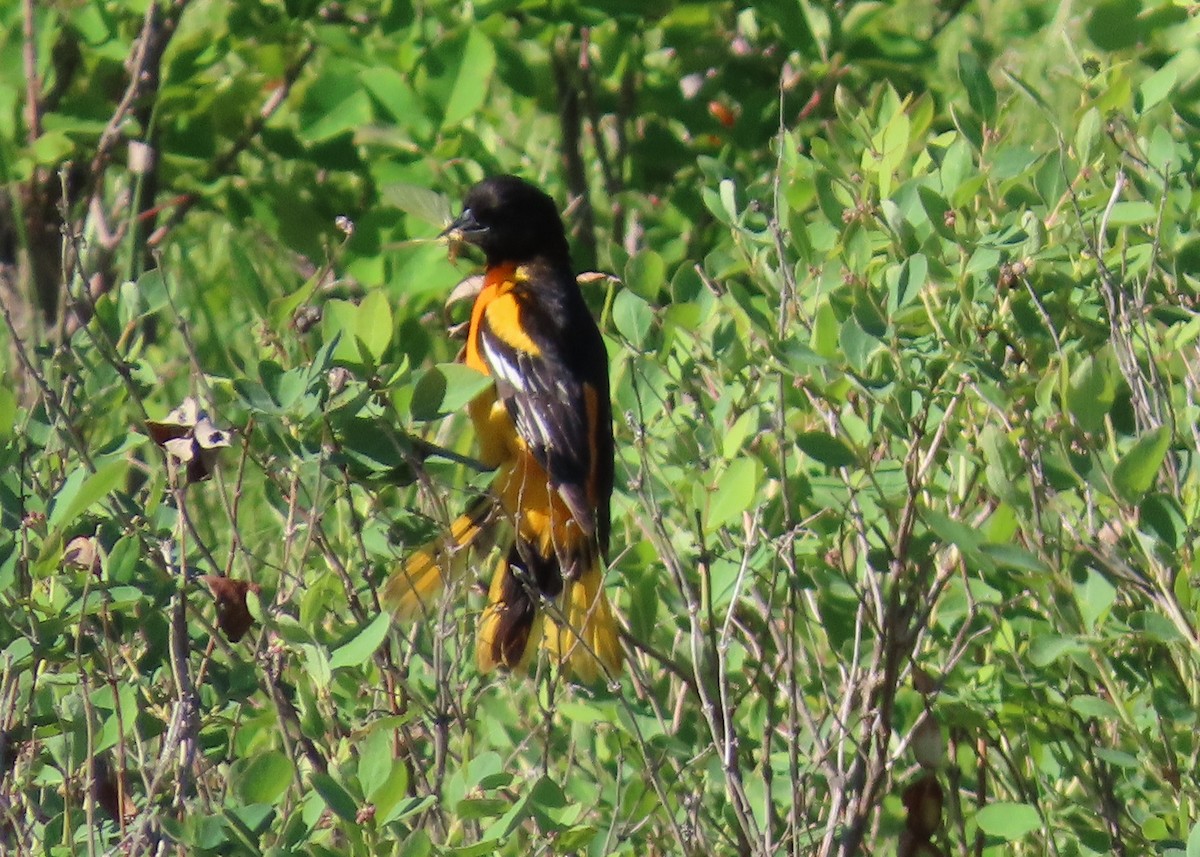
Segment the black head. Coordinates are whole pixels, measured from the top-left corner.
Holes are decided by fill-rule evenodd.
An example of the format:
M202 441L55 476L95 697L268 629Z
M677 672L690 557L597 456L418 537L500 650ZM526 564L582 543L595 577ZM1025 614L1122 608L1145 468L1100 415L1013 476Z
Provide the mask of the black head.
M562 223L554 200L532 184L512 175L498 175L476 184L467 194L462 213L443 233L452 239L464 241L482 248L489 264L528 261L538 256L547 257L555 261L569 262L569 250Z

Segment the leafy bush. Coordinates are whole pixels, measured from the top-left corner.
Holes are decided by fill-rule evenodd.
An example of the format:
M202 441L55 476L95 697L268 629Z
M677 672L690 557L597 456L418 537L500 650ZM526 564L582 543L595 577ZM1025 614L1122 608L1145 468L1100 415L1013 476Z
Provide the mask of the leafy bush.
M1111 0L1073 16L1068 5L826 2L541 4L494 0L459 9L403 3L14 3L0 10L4 78L26 86L0 93L0 280L9 381L0 392L0 839L6 852L305 854L1200 854L1195 735L1200 676L1194 543L1200 511L1196 175L1200 53L1195 12L1183 3ZM618 453L610 591L627 629L628 673L599 688L572 685L540 663L529 677L478 674L470 654L486 560L428 624L393 628L376 595L385 576L483 487L463 406L480 389L446 332L466 309L445 299L474 266L450 261L433 237L470 183L497 171L521 172L566 202L578 266L614 276L584 278L611 349Z

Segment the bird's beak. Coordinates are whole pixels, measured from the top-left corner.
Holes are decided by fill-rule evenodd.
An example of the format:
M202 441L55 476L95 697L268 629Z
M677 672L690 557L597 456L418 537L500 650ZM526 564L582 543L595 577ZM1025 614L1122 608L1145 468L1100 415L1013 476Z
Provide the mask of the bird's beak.
M470 242L487 231L487 227L479 223L471 209L467 207L438 237L448 239L453 245L465 242Z

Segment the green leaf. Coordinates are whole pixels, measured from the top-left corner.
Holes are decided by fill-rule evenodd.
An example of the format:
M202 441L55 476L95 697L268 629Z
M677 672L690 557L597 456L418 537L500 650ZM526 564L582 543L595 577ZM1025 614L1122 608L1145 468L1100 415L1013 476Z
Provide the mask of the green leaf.
M419 378L414 388L410 411L413 419L422 421L442 418L448 414L457 412L493 383L491 378L461 363L442 363L429 368Z
M109 553L107 567L108 578L113 582L119 584L133 584L141 549L140 543L135 535L131 534L120 538L113 546Z
M284 754L278 751L271 751L255 755L241 771L234 783L234 790L241 802L245 804L276 804L286 792L292 781L294 774L294 767L290 759Z
M997 103L996 92L985 69L974 54L964 52L959 55L959 77L967 92L968 100L972 110L986 122L990 123L995 115Z
M337 342L332 354L334 361L353 364L359 364L363 362L355 332L358 320L358 306L349 301L340 299L327 300L322 309L322 337L324 342Z
M1108 352L1089 355L1075 367L1070 376L1067 391L1067 404L1072 415L1083 431L1098 432L1104 428L1104 421L1115 401L1118 385L1116 368Z
M810 342L813 351L824 358L832 359L837 356L839 344L839 325L837 317L831 305L826 301L820 304L815 315Z
M795 439L798 447L806 454L818 462L830 467L844 467L853 465L857 463L857 457L852 449L841 439L827 433L818 431L801 432Z
M709 500L706 521L706 529L710 532L735 520L753 504L761 473L761 465L757 459L743 457L733 461L717 481L716 487Z
M982 832L1009 842L1019 840L1029 833L1041 827L1041 821L1035 808L1027 804L1011 802L995 802L983 807L976 815L976 821Z
M397 853L397 857L429 857L433 852L432 842L427 832L421 828L417 828L406 839L401 850ZM380 823L387 823L381 820Z
M81 464L70 474L54 497L47 527L52 531L60 531L70 526L83 513L124 483L129 469L129 461L122 456L98 465L95 473L89 473Z
M273 406L262 410L281 413L291 408L305 391L308 383L308 369L297 368L285 371L275 361L265 360L259 363L259 371L263 391L268 395ZM235 388L243 389L236 381Z
M1168 450L1171 438L1170 427L1163 426L1146 433L1138 439L1117 464L1113 472L1113 484L1119 495L1128 503L1138 503L1151 488Z
M368 476L389 473L394 479L410 472L410 437L381 420L353 419L338 424L336 434L343 452L355 467L356 471Z
M974 558L982 555L981 546L983 542L983 537L979 530L966 525L948 516L930 509L923 511L921 515L931 529L941 540L955 545L967 556Z
M339 136L349 134L372 121L371 99L359 83L356 75L345 75L335 72L323 76L308 90L311 100L302 113L304 120L299 128L301 138L311 144L323 143Z
M1200 857L1200 821L1197 821L1192 828L1187 840L1186 857Z
M1029 652L1030 663L1040 669L1048 666L1064 656L1080 654L1086 654L1088 650L1086 645L1073 637L1049 634L1037 637L1031 642Z
M1149 145L1147 149L1147 161L1156 172L1174 171L1185 156L1182 149L1176 143L1167 127L1158 124L1152 132Z
M269 805L259 803L245 805L237 807L226 807L222 809L223 816L236 837L241 838L243 842L257 842L275 816L273 808Z
M136 286L137 298L141 315L149 315L157 312L166 306L170 300L165 277L160 269L152 269L144 273L138 278Z
M409 782L408 769L403 761L394 759L389 750L384 759L390 766L385 780L366 795L373 803L376 809L376 819L382 825L401 817L409 811L408 804L402 803L407 793Z
M700 188L701 197L706 207L714 216L720 222L725 225L731 225L729 214L726 211L721 196L709 187L705 186Z
M865 371L870 357L882 346L879 339L867 333L858 321L856 315L846 319L842 325L839 334L839 343L841 350L850 366L859 371Z
M359 70L359 81L394 123L386 127L377 126L356 131L356 140L384 141L380 145L393 145L397 142L411 144L412 138L432 135L434 128L433 118L427 115L428 108L421 96L414 88L411 72L406 74L383 63L368 63Z
M382 289L374 289L369 292L359 305L356 312L355 335L360 344L360 352L364 347L376 365L380 362L391 341L393 330L393 319L391 307L386 295Z
M330 669L335 670L341 667L359 666L366 662L383 642L390 627L391 615L386 611L379 614L349 641L333 651L330 660Z
M328 652L324 647L316 644L303 644L299 647L304 654L305 673L319 689L327 687L331 679L331 669Z
M653 250L643 249L630 258L625 267L623 283L635 294L647 301L655 302L660 291L666 284L666 266L661 256Z
M1140 827L1143 836L1152 841L1159 842L1167 838L1169 833L1169 829L1167 823L1161 816L1155 815L1151 815L1142 820Z
M496 65L496 50L480 27L470 27L460 65L443 114L442 127L447 128L457 125L470 116L478 112L482 106Z
M446 295L461 278L459 272L447 262L445 245L440 242L423 242L412 246L405 247L396 255L397 269L391 280L393 286L411 300L435 294L441 296Z
M1073 592L1085 629L1093 631L1098 622L1107 614L1115 601L1117 593L1115 587L1102 575L1094 569L1088 569L1085 583L1074 587Z
M947 215L951 210L949 204L945 198L932 188L922 185L917 190L924 210L935 231L944 238L953 241L955 237L954 229L947 225ZM943 171L946 175L943 180L943 184L952 184L956 189L958 182L957 174L951 172L948 155L943 162ZM952 187L947 193L954 192Z
M499 841L492 839L485 839L477 843L446 849L441 852L446 857L487 857L498 852Z
M264 385L245 378L238 378L233 381L232 387L238 394L245 406L255 412L274 416L278 415L281 411L273 395ZM269 380L277 380L279 365L274 363L276 374L272 375L271 370L262 364L259 368L260 375L265 374ZM264 365L270 362L264 360Z
M1116 708L1110 701L1091 694L1080 694L1072 697L1069 702L1069 707L1083 717L1098 720L1116 722L1120 720L1120 716Z
M373 724L370 732L357 748L359 761L357 773L357 778L362 792L367 800L374 800L373 795L386 781L392 770L394 760L392 754L392 739L391 730Z
M386 823L399 820L424 811L429 807L437 803L436 795L427 795L410 798L398 804L389 817L383 819L381 823Z
M46 131L34 141L30 148L30 153L35 163L40 166L55 167L69 158L75 147L70 138L64 133L60 131Z
M986 543L980 545L981 551L995 562L998 567L1020 572L1034 574L1048 574L1052 571L1043 561L1031 552L1015 544L1000 544Z
M464 820L477 820L483 818L491 818L501 815L508 810L511 805L511 800L497 798L468 798L458 802L455 808L457 817Z
M1139 112L1144 113L1165 99L1171 92L1175 85L1178 75L1174 66L1168 65L1160 69L1144 81L1138 89L1138 95L1139 103L1137 107Z
M392 183L381 188L380 193L382 199L390 205L425 222L441 227L448 223L451 218L451 204L447 196L423 186L404 183Z
M587 824L581 824L559 832L555 839L555 846L561 854L586 853L589 845L596 839L599 831L595 826Z
M315 790L321 797L328 808L343 820L351 824L357 824L358 805L352 796L347 792L343 786L326 773L317 771L312 773L310 782Z
M641 297L629 290L622 290L616 295L612 310L612 320L617 332L636 348L642 349L653 322L653 313L649 304Z
M0 385L0 439L8 438L13 435L19 411L15 393L8 386Z
M530 811L539 821L543 829L556 830L564 823L564 811L574 814L578 809L578 804L568 801L560 786L548 777L542 775L533 786L530 792Z
M732 224L736 224L738 220L737 206L735 193L736 189L735 183L729 179L722 179L718 186L718 193L721 207L728 219L725 222Z
M1134 754L1111 748L1101 746L1094 749L1098 758L1109 763L1126 769L1132 772L1141 768L1143 763L1140 757Z
M481 753L470 761L464 782L468 789L476 789L487 790L506 787L512 782L512 775L505 767L502 759L497 753L490 751Z
M891 175L901 164L909 143L911 128L911 121L907 113L902 109L897 109L887 122L881 133L877 137L876 145L881 155L880 166L880 189L881 197L885 198L891 194Z
M1107 223L1111 226L1143 225L1152 223L1157 219L1158 213L1156 205L1147 201L1138 200L1119 202L1112 206Z
M1171 644L1182 642L1185 638L1177 627L1168 619L1159 613L1151 610L1133 612L1129 617L1129 624L1130 628L1141 633L1154 642Z
M289 326L297 311L300 307L310 301L325 277L326 271L318 270L302 285L289 294L271 301L268 308L271 325L277 332L281 332Z
M1075 148L1079 161L1083 164L1090 163L1100 140L1101 114L1097 108L1091 107L1081 118L1076 129L1075 140Z
M1135 46L1140 38L1140 28L1138 18L1141 11L1141 4L1136 0L1106 0L1095 5L1086 25L1086 33L1099 48L1110 51L1118 51Z
M891 314L901 308L919 295L921 289L925 286L928 276L928 259L923 253L916 253L906 257L899 269L898 276L889 277L889 293L888 309Z
M1188 527L1184 512L1176 498L1166 492L1147 495L1140 504L1139 513L1140 529L1144 532L1152 534L1172 550L1180 549Z
M888 327L887 319L883 315L866 288L856 291L853 304L853 311L854 317L865 332L872 337L881 338L887 333Z

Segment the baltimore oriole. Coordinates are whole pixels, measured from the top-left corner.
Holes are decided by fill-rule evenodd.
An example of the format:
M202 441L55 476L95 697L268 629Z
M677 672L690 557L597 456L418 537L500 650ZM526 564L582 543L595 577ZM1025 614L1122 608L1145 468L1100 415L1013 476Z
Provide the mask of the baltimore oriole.
M526 663L537 640L580 679L595 680L602 664L611 672L620 671L622 659L617 626L603 588L603 563L608 551L614 454L607 356L602 336L586 305L574 275L567 239L553 199L517 176L500 175L476 184L466 196L462 213L443 233L453 242L466 242L481 248L486 260L484 280L470 317L463 362L495 380L467 406L477 434L481 462L497 470L489 496L454 521L446 537L415 552L387 581L383 598L401 620L415 617L463 567L453 557L478 541L496 517L509 522L514 539L497 564L477 633L477 663L484 673L497 666L516 668ZM547 612L542 599L558 607Z

